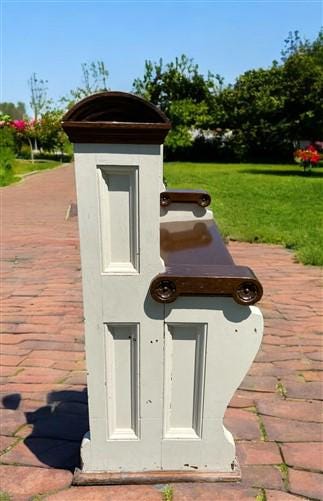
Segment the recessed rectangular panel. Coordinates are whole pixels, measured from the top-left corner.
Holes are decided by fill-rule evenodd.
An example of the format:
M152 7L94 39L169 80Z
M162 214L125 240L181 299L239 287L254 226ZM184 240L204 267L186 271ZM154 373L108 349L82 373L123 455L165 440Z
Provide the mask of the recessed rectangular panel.
M107 273L122 274L137 273L139 271L138 218L138 171L137 167L119 166L99 166L98 171L100 216L101 242L103 267L103 271Z
M166 324L165 341L165 401L164 432L165 438L200 438L202 430L203 404L206 339L206 326L202 324Z
M106 374L107 396L108 434L108 439L122 439L120 440L138 439L138 411L139 401L138 352L138 324L107 324L106 329Z

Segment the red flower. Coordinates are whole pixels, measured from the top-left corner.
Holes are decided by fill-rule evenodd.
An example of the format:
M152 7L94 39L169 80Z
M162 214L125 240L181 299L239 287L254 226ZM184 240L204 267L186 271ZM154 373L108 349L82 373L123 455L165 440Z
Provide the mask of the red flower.
M320 158L320 156L314 146L311 145L305 149L299 149L294 153L294 157L297 162L297 160L301 163L306 165L307 164L315 165L319 162Z
M21 132L24 131L27 125L27 123L23 120L13 120L11 123L11 124L16 130Z

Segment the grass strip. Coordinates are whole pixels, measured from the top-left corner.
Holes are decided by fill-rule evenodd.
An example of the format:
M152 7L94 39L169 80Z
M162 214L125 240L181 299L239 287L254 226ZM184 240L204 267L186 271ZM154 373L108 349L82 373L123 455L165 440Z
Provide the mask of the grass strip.
M279 244L295 251L297 259L304 264L323 265L323 167L318 167L313 169L311 174L305 174L297 165L237 164L218 164L177 162L165 163L164 172L168 188L206 189L211 195L214 216L223 237L240 241Z
M54 168L60 165L60 162L48 160L35 160L33 164L30 160L14 159L12 163L12 168L8 170L6 169L1 173L0 178L0 186L7 186L14 183L18 182L21 178L23 176L32 172L46 170Z

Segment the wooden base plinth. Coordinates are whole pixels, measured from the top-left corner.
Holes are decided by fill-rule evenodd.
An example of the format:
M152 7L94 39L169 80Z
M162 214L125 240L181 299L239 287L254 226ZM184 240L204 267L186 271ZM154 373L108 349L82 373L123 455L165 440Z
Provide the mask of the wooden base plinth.
M159 484L181 482L206 482L210 483L219 482L235 482L241 480L241 472L238 463L236 462L234 470L230 472L191 471L154 471L132 472L86 472L76 469L74 475L73 484L80 486L98 485L127 484Z

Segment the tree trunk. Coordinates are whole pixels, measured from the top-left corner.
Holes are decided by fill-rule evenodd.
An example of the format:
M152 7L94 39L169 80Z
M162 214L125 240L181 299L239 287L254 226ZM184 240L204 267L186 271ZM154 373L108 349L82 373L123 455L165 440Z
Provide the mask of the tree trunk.
M29 148L30 146L31 160L32 164L34 164L34 155L33 146L32 142L30 138L28 138Z

